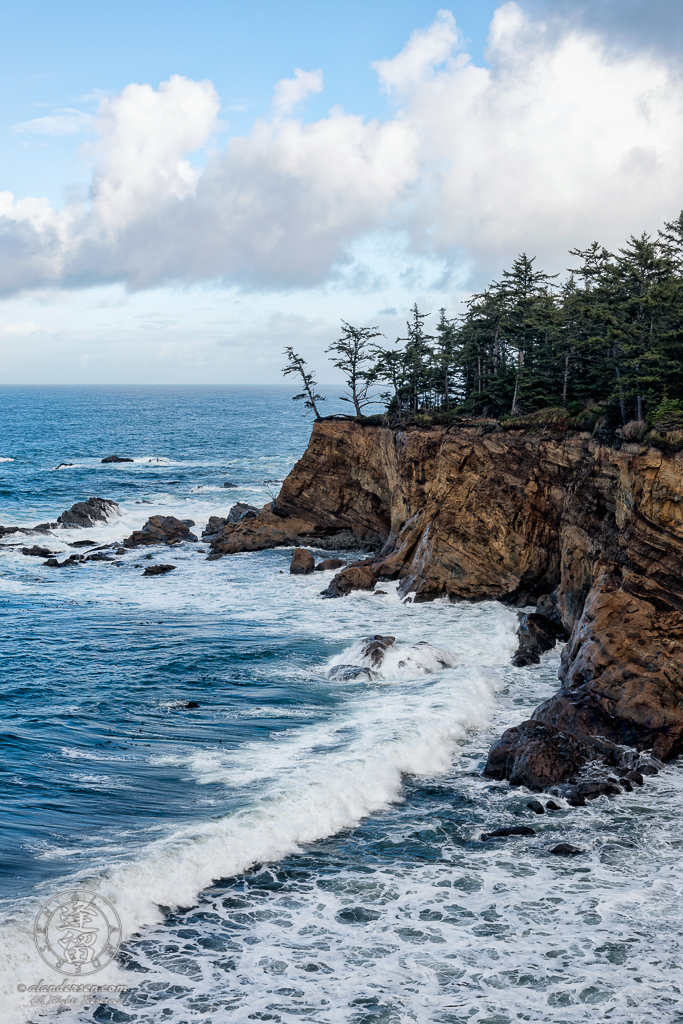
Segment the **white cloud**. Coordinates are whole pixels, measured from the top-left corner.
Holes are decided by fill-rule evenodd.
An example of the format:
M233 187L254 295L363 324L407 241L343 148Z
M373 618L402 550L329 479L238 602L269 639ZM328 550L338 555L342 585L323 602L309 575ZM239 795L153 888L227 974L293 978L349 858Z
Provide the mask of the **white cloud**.
M53 136L73 136L92 130L94 118L91 114L72 108L65 108L56 111L52 114L22 122L12 126L12 131L18 134L29 134Z
M454 15L449 10L440 10L430 28L413 31L408 42L395 58L374 62L373 67L377 72L381 85L387 92L404 93L419 86L425 79L432 77L435 68L442 64L450 57L453 50L461 44L462 36L456 25Z
M42 331L41 327L33 321L23 321L12 323L0 323L0 335L17 336L27 336Z
M312 93L320 93L323 89L323 75L321 69L306 72L296 67L294 79L283 79L277 82L274 88L273 103L273 109L276 115L285 115L291 113L295 107Z
M396 106L384 121L369 121L334 107L327 116L308 123L290 115L295 104L323 86L321 72L299 70L276 85L272 119L257 119L248 135L231 138L220 152L206 149L217 124L219 102L212 85L175 76L158 88L130 84L118 97L101 100L96 126L101 140L92 150L96 163L89 200L57 210L41 199L19 199L0 192L0 288L6 291L57 284L71 287L119 280L131 289L215 280L268 289L310 287L335 277L364 238L406 236L417 254L472 264L488 274L522 248L538 254L556 270L566 265L566 248L598 239L614 246L629 232L653 227L678 212L683 171L683 82L680 71L654 54L608 52L599 38L582 27L546 30L543 22L529 20L515 3L504 3L493 17L486 67L477 67L461 49L461 38L451 12L441 10L432 26L414 33L398 56L375 64L380 84ZM187 156L198 149L207 152L203 170L193 167Z

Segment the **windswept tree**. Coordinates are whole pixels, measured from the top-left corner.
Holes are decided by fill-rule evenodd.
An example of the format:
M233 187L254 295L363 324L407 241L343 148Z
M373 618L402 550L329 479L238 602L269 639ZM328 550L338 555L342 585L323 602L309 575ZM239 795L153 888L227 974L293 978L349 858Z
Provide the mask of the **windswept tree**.
M363 408L374 403L367 395L373 376L370 370L373 359L374 349L370 342L381 334L376 327L367 327L357 328L342 320L342 336L325 350L332 354L331 359L334 366L344 373L349 394L341 394L340 400L353 404L356 416L361 417Z
M303 400L306 408L313 411L316 420L320 421L321 417L316 403L324 401L325 397L315 392L317 384L312 373L307 372L307 362L288 345L284 351L289 363L282 370L283 375L298 374L301 378L303 390L292 398L296 401Z

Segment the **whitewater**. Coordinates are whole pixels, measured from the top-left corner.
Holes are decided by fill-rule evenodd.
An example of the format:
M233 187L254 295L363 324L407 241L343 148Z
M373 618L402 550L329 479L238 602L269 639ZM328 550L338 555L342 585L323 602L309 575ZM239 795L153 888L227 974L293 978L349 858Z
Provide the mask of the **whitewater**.
M118 1022L374 1022L557 1021L680 1022L681 782L675 762L634 793L537 817L527 806L531 794L481 777L490 741L556 690L560 653L551 651L537 668L512 668L517 612L494 603L415 605L401 601L393 584L338 600L320 599L333 573L289 575L290 548L206 561L206 543L120 555L116 560L54 570L20 549L36 542L64 555L85 537L97 545L121 540L156 512L195 520L198 537L209 516L225 514L236 500L259 506L267 502L306 445L309 426L285 389L1 388L0 524L32 526L93 494L119 502L123 514L91 529L5 537L0 548L0 607L3 618L3 824L0 853L0 971L3 1021ZM98 892L116 906L125 934L119 957L90 980L124 987L120 1000L82 998L73 1005L30 1005L28 986L62 979L37 956L33 938L34 915L50 897L77 883ZM360 640L375 633L397 637L380 667L364 661ZM532 826L537 835L482 843L481 833L508 824ZM177 568L165 577L142 578L144 566L170 560ZM549 853L558 842L571 842L584 852L566 861ZM113 452L135 461L102 465Z

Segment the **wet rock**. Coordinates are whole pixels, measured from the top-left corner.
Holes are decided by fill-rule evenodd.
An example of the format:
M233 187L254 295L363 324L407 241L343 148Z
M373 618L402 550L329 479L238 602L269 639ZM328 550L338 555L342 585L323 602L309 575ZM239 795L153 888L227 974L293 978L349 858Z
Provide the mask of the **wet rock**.
M22 554L28 556L32 556L44 558L51 558L55 553L48 549L34 544L31 548L23 547L21 550Z
M227 522L232 524L241 522L244 520L254 518L258 515L259 510L255 507L242 502L237 502L230 510L227 517Z
M216 536L220 534L225 526L229 522L228 517L210 516L206 526L201 534L202 538L207 538Z
M396 639L394 636L386 636L377 634L366 638L362 642L362 657L369 660L371 665L376 668L380 666L384 660L387 650L395 645Z
M122 457L116 454L114 454L104 458L100 460L102 464L117 463L131 463L135 461L131 458L127 457Z
M547 790L549 786L574 778L588 762L596 756L593 748L583 741L535 720L528 720L507 730L491 747L484 771L485 776L501 780L508 779L512 785L521 785L537 791Z
M131 536L122 541L125 548L131 548L162 543L170 545L184 541L196 542L198 537L189 530L195 523L191 520L180 520L172 516L163 516L157 515L150 518L141 530L132 532Z
M511 663L518 668L539 663L541 654L552 649L555 645L558 639L565 635L563 627L555 623L542 614L530 613L522 616L517 632L519 639L519 645Z
M296 548L293 553L289 570L290 574L311 574L314 570L315 564L314 557L306 550L302 548Z
M69 546L76 548L81 548L88 547L96 545L96 541L88 539L84 539L69 543Z
M315 571L328 571L344 567L346 563L344 560L336 558L331 558L320 561L315 567Z
M584 851L568 843L562 843L556 844L549 852L554 855L561 856L574 856L582 854Z
M540 815L545 813L545 809L543 805L540 801L536 800L532 800L527 803L527 807L536 813Z
M546 810L551 811L557 811L562 810L561 805L557 804L554 800L548 800L546 804Z
M226 481L223 485L224 488L236 488L239 486L238 485L230 481Z
M324 598L335 598L345 596L351 592L357 590L369 591L374 589L377 579L373 567L368 565L350 566L334 577L327 588L321 593Z
M371 669L366 667L342 664L335 666L328 671L328 678L332 680L347 681L356 680L371 681L381 678L379 674Z
M381 590L376 590L373 592L373 596L387 596L388 592Z
M9 535L20 532L20 528L18 527L8 527L0 525L0 538ZM30 531L21 531L22 532L32 532Z
M126 548L122 546L115 548L115 553L118 555L125 554L126 550Z
M72 463L68 463L62 462L55 468L58 469L68 467L72 467L73 465Z
M157 564L155 565L149 566L144 569L143 576L157 576L166 574L176 569L176 565L166 564Z
M186 710L187 709L197 709L201 706L198 702L194 701L188 701L185 705Z
M536 836L535 830L526 826L512 826L499 828L481 835L481 841L485 842L493 838L506 838L514 836Z
M52 557L47 559L44 564L45 566L54 567L58 567L61 565L56 557Z
M82 502L78 502L58 517L58 523L65 527L71 528L75 527L86 528L108 521L112 517L121 515L121 509L117 503L109 500L97 497L91 497Z

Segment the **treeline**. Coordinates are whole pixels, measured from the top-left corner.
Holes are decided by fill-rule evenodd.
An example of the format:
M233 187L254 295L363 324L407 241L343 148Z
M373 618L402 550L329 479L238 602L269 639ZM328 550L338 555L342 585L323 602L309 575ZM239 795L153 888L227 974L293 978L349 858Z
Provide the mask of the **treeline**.
M425 327L428 314L413 306L405 335L389 347L377 343L378 329L343 324L342 336L327 351L345 376L348 390L343 399L352 403L356 416L378 399L384 403L391 419L453 411L476 416L519 417L548 408L563 408L574 416L591 403L600 405L612 423L651 420L657 411L683 414L683 212L677 220L666 224L655 239L647 234L632 238L614 254L596 243L584 250L572 250L573 266L564 282L535 268L535 260L522 253L500 279L469 299L463 314L450 318L442 308L432 334ZM300 358L289 348L286 373L301 373L304 385L300 398L319 416L315 381Z

